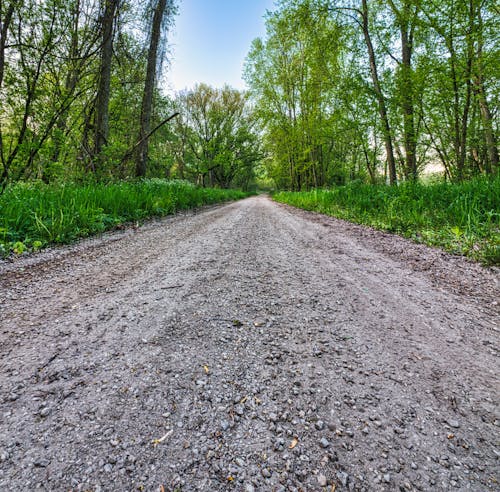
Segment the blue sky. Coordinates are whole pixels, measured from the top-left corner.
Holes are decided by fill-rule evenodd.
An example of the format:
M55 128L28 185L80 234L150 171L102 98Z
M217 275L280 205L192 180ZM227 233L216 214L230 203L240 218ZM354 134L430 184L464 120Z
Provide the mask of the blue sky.
M169 37L172 61L165 74L167 89L180 90L193 87L197 82L205 82L219 88L226 83L241 90L245 87L241 78L244 61L253 39L265 35L264 16L266 9L273 10L274 0L179 0L179 13L176 19L175 26Z

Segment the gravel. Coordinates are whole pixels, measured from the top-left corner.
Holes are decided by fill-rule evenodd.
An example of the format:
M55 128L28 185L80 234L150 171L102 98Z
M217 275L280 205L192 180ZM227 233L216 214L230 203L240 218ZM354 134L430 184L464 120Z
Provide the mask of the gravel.
M263 196L182 214L142 226L0 264L0 490L95 491L122 490L243 491L356 490L498 490L498 302L498 271L388 234L280 205Z

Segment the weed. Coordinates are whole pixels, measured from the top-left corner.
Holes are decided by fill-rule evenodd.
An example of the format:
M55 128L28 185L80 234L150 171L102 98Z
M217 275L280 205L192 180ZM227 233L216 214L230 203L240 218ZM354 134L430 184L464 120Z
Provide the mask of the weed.
M29 250L37 250L49 244L71 242L77 239L112 229L126 222L139 222L151 217L156 217L174 213L181 210L224 201L239 199L249 195L240 191L203 188L199 188L185 181L169 181L157 179L106 184L77 185L73 184L53 185L46 185L42 183L20 183L10 187L0 196L0 256L5 256L12 252L19 254Z

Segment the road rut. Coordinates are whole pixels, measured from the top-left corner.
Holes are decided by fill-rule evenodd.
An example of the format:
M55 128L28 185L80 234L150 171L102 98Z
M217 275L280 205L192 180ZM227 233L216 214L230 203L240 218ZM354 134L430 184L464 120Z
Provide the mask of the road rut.
M34 489L75 491L176 490L312 491L319 490L499 490L498 271L377 231L281 205L261 196L177 216L0 265L0 490Z

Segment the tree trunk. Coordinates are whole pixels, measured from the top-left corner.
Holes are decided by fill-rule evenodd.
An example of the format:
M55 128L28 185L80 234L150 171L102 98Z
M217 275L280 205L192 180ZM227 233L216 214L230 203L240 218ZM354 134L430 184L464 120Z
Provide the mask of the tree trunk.
M5 63L5 52L7 37L16 3L17 2L13 1L7 6L4 17L0 17L0 89L1 89L3 82ZM2 170L0 177L1 190L3 190L8 178L9 172L5 160L3 145L3 138L1 128L0 129L0 161L2 164ZM0 16L2 16L2 11L0 8Z
M149 140L147 136L150 130L153 96L156 80L156 73L158 49L161 35L161 25L166 10L167 0L158 0L155 8L152 27L145 82L142 102L139 141L142 141L137 150L136 159L136 177L143 177L146 175L148 154L148 148Z
M80 0L76 0L73 6L73 22L71 28L71 40L69 54L70 62L72 65L67 74L65 82L65 89L68 96L74 93L80 78L80 68L76 61L79 55L79 36L80 10ZM59 133L55 141L54 150L52 158L53 162L58 162L63 141L67 128L67 124L69 109L60 115L56 125Z
M371 74L375 92L377 99L379 108L379 112L382 122L385 147L386 151L386 155L389 171L389 179L391 185L396 184L397 180L396 171L391 132L384 95L383 95L380 84L378 74L374 50L370 35L368 23L368 11L367 0L362 0L362 27L366 45L368 50Z
M119 0L104 0L104 14L101 22L102 30L102 42L98 89L96 103L94 157L100 160L100 156L104 146L107 144L109 131L109 106L110 94L111 72L111 66L113 50L113 31L115 16L118 8Z
M496 173L498 169L499 159L498 149L493 128L493 119L489 107L484 88L483 77L482 53L483 45L483 27L480 7L477 14L478 25L478 30L477 37L478 41L477 54L477 68L474 75L474 91L478 101L481 117L483 124L488 158L486 168L486 173Z
M402 91L401 95L402 99L404 140L406 159L406 173L408 177L413 180L417 180L416 144L416 140L414 116L412 72L411 64L412 48L412 37L408 28L408 21L401 22L402 65Z

